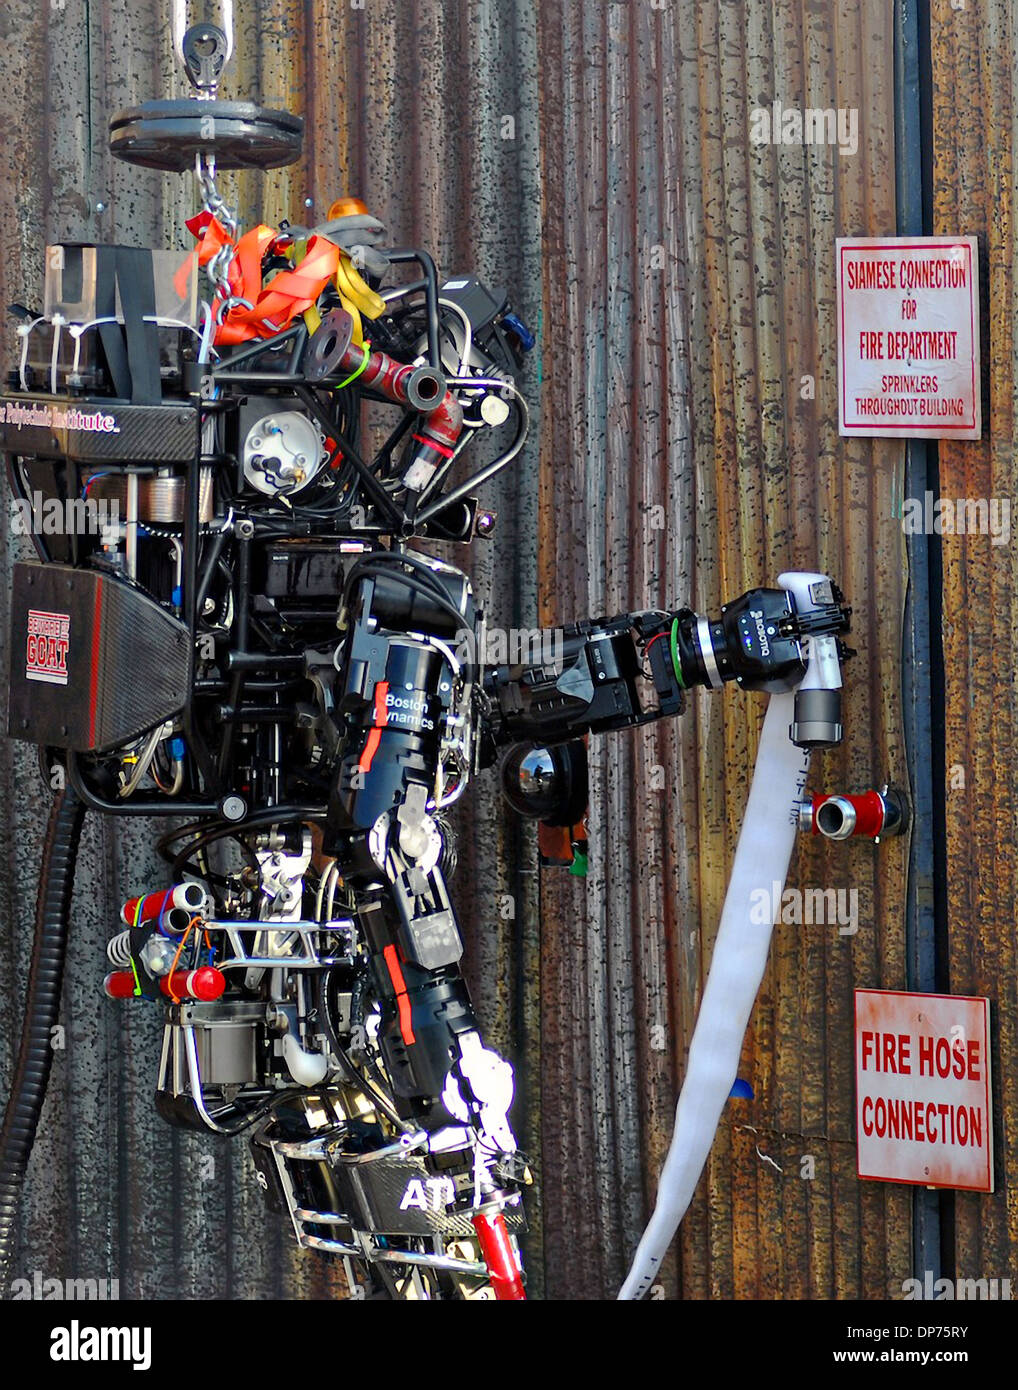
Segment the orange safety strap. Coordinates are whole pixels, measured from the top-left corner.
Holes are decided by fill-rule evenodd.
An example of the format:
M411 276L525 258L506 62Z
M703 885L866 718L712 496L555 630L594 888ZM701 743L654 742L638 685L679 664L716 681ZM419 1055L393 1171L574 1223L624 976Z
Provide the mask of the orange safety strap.
M196 256L199 265L204 266L226 245L232 244L231 239L222 224L207 211L201 213L186 221L185 225L198 241L197 249L190 252L174 276L174 285L175 291L181 300L186 299L188 283Z
M214 343L225 345L235 345L257 337L269 337L289 326L293 319L315 304L324 287L335 276L340 256L339 248L325 237L315 236L309 240L305 256L293 270L278 272L268 284L263 286L261 268L262 258L279 233L263 224L254 227L234 243L220 223L206 211L187 221L188 228L198 239L197 253L199 264L205 265L226 245L234 245L235 249L227 274L232 293L254 305L250 310L238 305L231 308L215 331ZM175 286L183 299L191 266L190 256L175 276Z

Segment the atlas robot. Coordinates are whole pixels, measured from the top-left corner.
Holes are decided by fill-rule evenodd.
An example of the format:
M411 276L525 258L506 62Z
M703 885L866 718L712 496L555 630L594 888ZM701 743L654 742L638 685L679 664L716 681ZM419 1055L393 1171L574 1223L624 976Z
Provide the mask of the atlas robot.
M796 692L790 739L800 748L832 746L841 738L839 658L849 613L827 578L747 592L712 618L681 607L582 619L494 665L482 607L465 573L435 556L434 544L481 542L496 524L481 492L524 448L528 409L516 379L534 338L505 295L468 272L441 277L426 251L388 246L383 225L356 199L339 200L320 225L240 228L217 183L222 169L281 167L300 156L301 120L216 93L231 42L207 23L182 34L179 51L195 94L124 111L111 122L112 153L139 166L196 174L201 199L190 252L69 244L47 247L43 305L17 309L16 359L0 408L9 482L37 555L15 569L10 640L10 735L38 745L46 784L55 790L40 889L33 981L4 1133L0 1237L9 1260L18 1200L48 1067L47 1030L55 1020L77 841L84 813L163 818L164 882L137 884L109 941L104 988L112 1000L166 1011L154 1100L170 1125L250 1139L257 1178L301 1245L344 1260L354 1297L523 1299L525 1279L519 1248L529 1173L512 1130L513 1067L485 1044L461 970L462 936L446 882L454 847L446 813L476 777L494 768L515 811L561 828L581 823L586 800L585 738L681 713L694 687ZM835 679L807 681L821 650L832 655Z

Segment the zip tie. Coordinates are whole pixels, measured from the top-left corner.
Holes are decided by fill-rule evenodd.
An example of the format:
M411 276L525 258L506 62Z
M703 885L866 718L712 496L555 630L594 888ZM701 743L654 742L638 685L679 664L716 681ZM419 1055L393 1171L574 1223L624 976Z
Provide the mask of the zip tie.
M332 389L338 391L344 389L352 383L366 368L370 355L370 343L365 342L362 349L363 353L362 361L354 371L342 382Z
M27 377L27 362L29 347L29 336L36 324L42 321L41 316L28 325L22 324L18 326L16 331L21 340L21 347L19 369L20 384L22 391L28 392Z
M62 327L68 322L61 314L54 314L50 320L54 329L52 345L50 369L50 382L52 394L57 394L57 374L60 342Z

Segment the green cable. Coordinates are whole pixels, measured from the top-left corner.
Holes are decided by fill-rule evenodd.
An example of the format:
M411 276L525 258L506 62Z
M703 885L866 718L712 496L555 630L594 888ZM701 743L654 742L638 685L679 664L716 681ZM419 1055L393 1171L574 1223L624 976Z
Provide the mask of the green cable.
M131 967L135 983L135 997L142 997L142 990L132 950L131 955ZM142 894L138 898L135 911L135 920L133 926L137 929L140 919L140 915L142 904L146 895Z
M344 381L333 388L334 390L338 391L343 389L350 385L366 368L370 355L370 343L365 343L362 345L363 357L361 362L357 367Z
M670 634L670 649L674 673L680 688L685 688L685 684L683 679L678 649L677 637L679 621L677 616L673 621Z

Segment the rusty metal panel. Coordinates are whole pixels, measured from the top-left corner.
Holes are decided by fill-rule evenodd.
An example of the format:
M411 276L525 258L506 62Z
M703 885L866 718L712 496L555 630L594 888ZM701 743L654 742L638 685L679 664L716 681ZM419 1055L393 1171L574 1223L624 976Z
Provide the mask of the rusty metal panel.
M901 446L837 438L834 237L893 229L891 0L650 6L593 0L375 0L360 9L340 1L256 0L239 7L236 70L226 92L300 110L309 125L304 159L290 170L235 179L243 220L309 220L344 192L363 196L401 243L428 246L446 271L470 267L511 288L518 307L541 331L524 386L534 406L534 442L489 498L501 515L498 539L468 561L496 626L531 626L644 606L691 604L703 610L790 567L829 568L851 597L859 656L848 669L846 746L818 762L814 785L846 790L904 776L898 679L905 554L892 506L901 491ZM696 696L684 720L592 743L591 876L538 869L533 834L509 822L490 787L476 788L461 826L461 867L452 885L468 936L467 967L485 1028L518 1065L518 1128L540 1183L527 1250L532 1292L561 1300L613 1295L649 1210L722 902L763 711L762 697ZM756 1098L732 1102L661 1288L668 1297L884 1297L910 1275L908 1194L853 1177L851 988L904 984L904 845L880 847L800 848L797 883L858 890L860 931L780 924L740 1069ZM244 1152L166 1129L151 1110L157 1020L113 1011L99 997L103 943L118 902L156 866L145 827L90 823L64 1005L69 1043L57 1066L30 1181L22 1265L51 1274L113 1275L125 1297L338 1297L337 1271L265 1216ZM162 3L12 4L3 13L2 303L36 295L43 241L70 238L178 245L193 204L187 181L111 165L104 141L110 110L181 86ZM26 750L0 742L0 786L8 804L3 903L4 1018L20 1014L41 803ZM858 151L751 144L748 113L777 99L787 106L852 106L859 111ZM2 1030L0 1075L10 1074L10 1030ZM24 543L4 532L5 565Z
M944 584L943 627L946 703L947 892L950 992L989 996L996 1041L992 1058L994 1081L996 1192L992 1197L958 1193L954 1200L956 1277L1007 1278L1018 1263L1018 1208L1014 1200L1018 1146L1018 934L1014 909L1018 872L1015 845L1015 732L1018 716L1013 675L1018 586L1014 543L993 545L987 535L945 535L942 540ZM989 0L957 10L945 0L935 0L932 10L934 232L961 231L979 236L982 311L980 328L984 398L981 442L940 442L940 495L948 499L1013 499L1015 490L1015 165L1014 120L1018 39L1010 0Z
M632 6L542 5L545 297L540 598L545 621L639 605L693 602L701 611L791 565L829 568L853 599L860 657L849 666L846 746L813 774L817 786L859 785L904 772L898 685L905 552L891 510L903 460L899 446L837 438L834 237L893 229L891 4L827 6ZM544 877L542 979L544 1096L573 1095L570 1107L544 1105L545 1250L550 1293L601 1298L616 1288L641 1227L670 1131L673 1105L727 879L763 708L759 697L698 697L682 722L592 743L592 872L585 885ZM731 1103L662 1291L692 1297L884 1297L910 1275L908 1195L855 1182L851 1102L851 992L854 984L903 980L904 845L798 852L797 882L858 890L861 930L851 939L827 928L780 925L741 1066L757 1097ZM750 144L749 111L779 98L785 106L855 106L859 114L859 152Z

